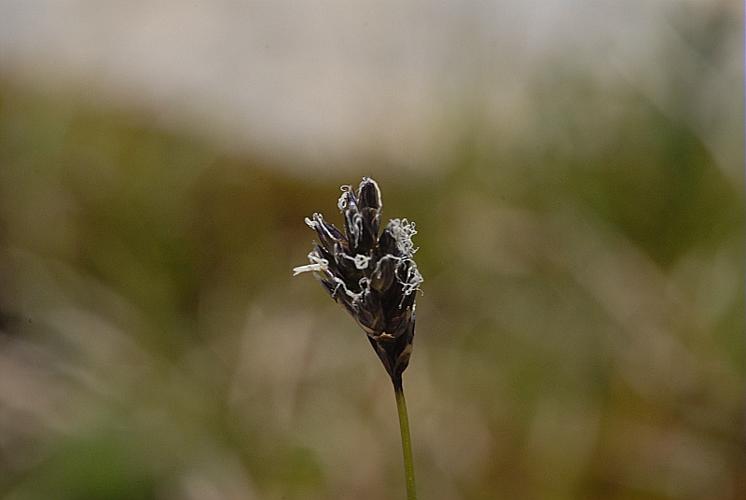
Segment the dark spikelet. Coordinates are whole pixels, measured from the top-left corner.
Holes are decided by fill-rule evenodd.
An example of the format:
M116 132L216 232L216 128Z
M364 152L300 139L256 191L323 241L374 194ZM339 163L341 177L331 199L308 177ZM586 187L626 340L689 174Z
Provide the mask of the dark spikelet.
M405 219L392 219L381 232L380 227L382 204L380 188L373 179L363 178L356 193L351 186L343 186L338 205L344 220L344 233L317 213L306 219L306 224L317 232L318 242L309 255L309 264L294 268L294 275L311 271L335 300L343 305L365 332L372 346L394 383L401 383L401 376L408 364L414 338L416 294L423 280L413 259L416 250L411 239L416 233L415 224Z

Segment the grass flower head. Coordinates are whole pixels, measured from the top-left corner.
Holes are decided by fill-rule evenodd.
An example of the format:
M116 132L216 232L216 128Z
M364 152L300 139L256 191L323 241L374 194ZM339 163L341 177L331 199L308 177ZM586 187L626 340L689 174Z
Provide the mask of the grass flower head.
M416 250L411 238L416 234L415 223L404 219L391 219L381 232L380 225L382 206L381 190L373 179L364 177L356 192L349 186L344 186L337 205L344 219L344 232L340 230L317 212L304 222L317 233L318 239L308 256L309 264L294 268L294 275L312 271L336 302L342 304L364 331L392 380L400 383L402 373L408 365L414 337L416 294L423 279L413 258Z

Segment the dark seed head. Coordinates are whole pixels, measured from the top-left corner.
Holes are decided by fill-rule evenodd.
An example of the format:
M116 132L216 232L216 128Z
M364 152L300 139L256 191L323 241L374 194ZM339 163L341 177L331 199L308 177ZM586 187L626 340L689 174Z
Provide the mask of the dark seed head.
M416 249L411 240L416 231L414 223L404 219L392 219L380 232L380 215L382 208L381 191L373 179L364 177L356 192L349 186L343 186L338 205L344 219L344 233L317 213L306 219L306 224L316 231L319 240L309 255L310 264L294 268L294 274L312 271L335 300L342 304L366 333L371 344L394 382L400 382L402 373L408 365L414 334L416 293L423 280L413 259Z

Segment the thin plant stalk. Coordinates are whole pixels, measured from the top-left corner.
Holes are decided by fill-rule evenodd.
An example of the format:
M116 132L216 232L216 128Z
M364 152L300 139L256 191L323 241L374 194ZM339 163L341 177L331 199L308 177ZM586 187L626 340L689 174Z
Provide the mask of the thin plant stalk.
M336 205L344 217L344 232L325 220L319 212L304 221L317 233L318 239L308 256L309 264L293 268L294 275L310 272L319 280L334 300L343 305L362 329L393 383L398 411L408 500L416 500L414 467L407 410L402 383L402 374L408 366L413 344L415 325L415 298L423 279L413 258L416 250L411 238L416 234L415 224L407 219L391 219L382 231L380 218L383 205L378 185L372 178L364 177L357 191L350 186L342 186L342 194Z
M414 466L407 408L406 401L401 380L394 381L394 388L398 412L405 474L407 497L408 500L416 500L416 492Z

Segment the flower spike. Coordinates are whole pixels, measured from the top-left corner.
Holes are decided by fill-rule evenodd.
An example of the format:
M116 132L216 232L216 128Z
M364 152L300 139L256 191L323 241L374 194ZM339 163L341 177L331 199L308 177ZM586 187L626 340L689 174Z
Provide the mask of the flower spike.
M305 223L317 232L318 242L309 255L309 264L294 268L294 275L311 271L335 300L343 305L366 334L373 348L394 383L401 384L401 375L408 365L414 336L416 292L423 281L413 257L416 251L411 238L417 233L414 223L404 219L392 219L380 232L380 218L383 205L379 186L372 178L364 177L356 192L349 186L344 186L337 205L344 218L344 233L325 220L321 214L315 213Z

